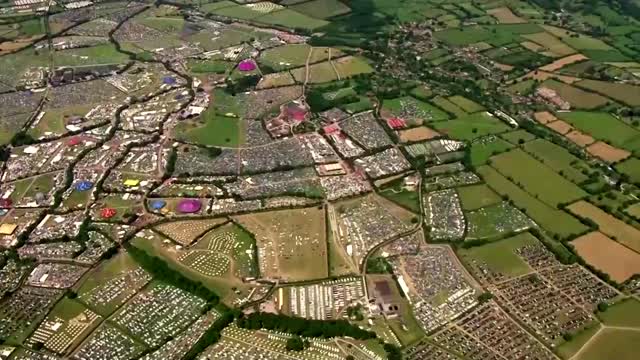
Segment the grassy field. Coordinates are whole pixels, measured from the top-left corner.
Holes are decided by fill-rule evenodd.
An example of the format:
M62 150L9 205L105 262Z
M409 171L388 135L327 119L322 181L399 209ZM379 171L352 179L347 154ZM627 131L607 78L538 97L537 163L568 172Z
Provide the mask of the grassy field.
M360 57L351 56L347 56L332 61L336 71L340 78L340 79L344 79L360 74L364 74L373 72L374 70L369 63Z
M514 145L517 145L521 143L525 143L536 139L536 136L530 133L525 130L518 130L503 134L500 137L505 140Z
M483 106L477 103L462 96L457 95L448 98L448 100L456 105L468 113L473 113L486 110Z
M580 217L591 219L593 221L599 226L599 230L613 239L633 250L640 253L640 230L637 229L627 224L588 202L584 201L580 201L568 206L569 211Z
M635 107L640 106L640 86L636 86L629 84L617 83L587 79L575 83L575 86L589 90L603 95L630 106Z
M614 329L603 329L582 351L579 356L579 360L600 360L605 359L628 360L633 360L637 359L637 344L640 343L640 331L634 331Z
M55 66L77 66L101 64L118 64L127 62L129 60L128 56L117 51L114 45L110 43L89 47L73 49L68 50L56 51L53 57Z
M383 187L379 193L384 197L413 212L418 213L420 212L420 208L418 194L416 191L409 191L403 187L403 179L399 179L388 184L388 186Z
M516 235L512 237L477 247L465 249L460 249L458 253L464 262L468 262L477 261L485 264L493 271L512 277L523 275L530 272L531 269L525 261L515 253L517 249L527 245L534 245L539 243L536 238L527 232Z
M538 198L550 206L555 207L559 204L568 203L587 196L587 193L523 151L517 149L492 157L491 166L508 178L512 178L515 183L518 184L529 193Z
M474 143L469 147L471 163L474 166L478 166L486 164L489 159L493 156L509 150L513 148L513 145L500 138L496 138L491 141L487 141L480 143Z
M349 13L351 10L347 5L337 0L314 0L288 6L289 8L296 11L314 18L325 19L332 17Z
M510 129L507 125L498 119L486 113L482 112L458 118L459 119L444 121L431 124L438 132L449 135L451 138L461 140L472 140L486 135L502 133Z
M309 77L308 82L313 84L330 82L338 79L338 76L330 62L327 61L315 64L309 66ZM291 70L291 73L297 82L301 83L305 82L306 73L306 69L304 67Z
M475 210L484 207L496 204L502 201L501 197L499 196L485 184L479 184L457 188L463 210L468 211Z
M522 37L544 47L545 51L543 54L546 53L553 56L559 57L574 54L576 51L565 43L560 40L554 36L546 32L539 32L541 33L528 34L522 35Z
M577 353L585 344L588 341L597 333L600 328L600 325L596 323L588 328L581 331L574 335L570 341L563 343L557 347L557 352L561 358L566 360L569 359ZM582 358L577 358L579 360Z
M324 20L314 18L290 9L284 9L271 12L263 16L262 16L255 20L262 23L277 25L292 29L303 29L314 30L328 24L328 22Z
M595 109L608 103L608 99L595 93L589 92L561 82L551 79L550 79L543 82L540 86L552 89L563 99L569 102L573 108L584 109Z
M628 176L630 181L634 183L640 183L640 160L637 158L630 158L620 163L615 166L616 170L625 175Z
M630 327L640 328L640 301L632 298L629 298L609 307L605 312L598 313L598 316L606 326Z
M242 126L242 120L235 117L228 117L217 114L214 108L210 107L196 120L183 121L176 126L174 130L176 139L192 143L204 145L227 147L238 147L244 143L244 136Z
M514 184L494 169L488 166L480 166L477 171L491 188L499 194L508 196L518 208L522 208L526 210L526 214L532 218L540 226L553 234L557 234L562 238L581 233L587 230L586 226L579 222L579 220L564 212L548 205L535 198Z
M543 139L537 139L523 145L523 149L541 162L549 167L559 174L564 176L571 181L577 184L581 183L589 178L587 175L583 174L581 170L589 166L564 148L560 146Z
M457 117L465 116L467 113L461 108L447 99L443 97L437 96L432 101L435 105Z
M312 48L306 44L288 44L263 51L260 55L259 62L277 71L297 67L304 66Z
M590 135L599 140L604 141L618 147L634 152L640 151L640 132L634 128L617 119L608 113L596 112L572 111L574 112L565 112L557 114L561 119L569 123L578 129Z
M578 34L565 29L552 26L543 26L545 30L546 30L550 33L566 43L571 47L577 50L608 50L613 48L601 40L582 34Z

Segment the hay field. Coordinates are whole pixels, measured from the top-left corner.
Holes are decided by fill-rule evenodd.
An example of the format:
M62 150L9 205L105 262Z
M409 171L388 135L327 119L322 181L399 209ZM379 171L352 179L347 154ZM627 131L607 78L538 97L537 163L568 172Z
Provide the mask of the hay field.
M597 141L599 142L594 143L587 147L587 151L592 155L597 157L608 163L616 163L625 159L629 157L632 154L628 151L616 148L612 146L601 141Z
M586 201L579 201L567 207L570 212L581 217L590 219L598 224L600 231L615 240L629 248L639 253L640 253L640 230L637 229L627 224Z
M610 275L611 279L619 283L624 282L636 273L640 273L640 254L639 254L616 242L600 232L593 232L582 236L571 242L577 252L587 263L604 272Z
M399 131L399 135L401 142L411 142L427 140L441 135L437 132L427 127L421 126L422 127L417 127L405 130Z
M567 84L559 82L555 80L550 79L543 82L540 86L549 88L557 92L558 95L563 99L569 102L573 108L588 109L594 109L603 106L608 103L609 100L602 96L594 93L585 91Z
M550 72L554 72L566 66L577 62L582 61L588 58L581 54L575 54L573 55L567 56L539 68L540 70Z

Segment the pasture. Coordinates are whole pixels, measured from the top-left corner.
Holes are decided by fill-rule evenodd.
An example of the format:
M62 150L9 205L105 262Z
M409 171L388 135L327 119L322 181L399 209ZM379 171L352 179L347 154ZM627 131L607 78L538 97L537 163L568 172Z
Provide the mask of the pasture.
M336 71L340 79L344 79L349 78L356 75L370 73L374 71L370 64L361 57L349 56L339 58L332 61Z
M435 130L441 133L449 135L451 138L461 140L471 140L488 135L502 133L507 131L511 128L500 120L485 112L481 112L461 117L453 120L438 122L432 124Z
M325 19L340 15L343 15L348 13L352 10L344 3L337 0L312 0L310 1L297 3L289 6L289 8L298 12L314 18Z
M522 188L529 193L538 198L550 206L555 207L559 204L568 203L587 196L587 193L520 149L514 149L514 150L492 157L492 161L491 166L508 178L512 178L514 183L518 184Z
M515 206L524 210L529 217L546 230L563 238L584 232L588 228L579 221L579 220L564 212L548 205L537 199L510 181L490 166L482 166L477 168L477 172L494 191L499 194L507 197L514 202Z
M505 239L489 243L481 246L458 250L458 254L464 262L469 263L477 262L485 265L491 270L509 277L514 277L523 275L532 271L528 265L520 256L516 254L516 250L527 245L536 245L540 242L530 233L526 232Z
M595 92L608 97L632 107L636 107L640 106L640 86L636 86L631 84L621 83L617 83L595 80L586 79L575 83L575 86L591 91Z
M606 326L632 327L640 329L640 301L633 298L629 298L619 302L611 306L604 312L598 314L599 317Z
M513 148L513 145L500 138L497 137L490 140L488 140L471 144L468 151L470 152L470 158L472 166L477 166L486 164L491 157L498 154L505 152Z
M296 67L304 66L312 50L312 47L306 44L289 44L264 50L260 55L258 61L262 64L266 65L276 71L279 71ZM320 60L326 60L326 57Z
M561 57L577 53L576 51L558 38L546 32L538 32L540 33L526 34L522 35L522 37L541 46L542 53L554 57ZM554 71L567 64L570 59L573 63L575 59L570 57L570 58L566 58L560 59L549 65L542 67L541 70L548 71ZM583 57L582 55L578 55Z
M600 360L605 359L628 360L633 360L637 359L637 344L640 343L640 331L613 329L605 328L597 334L595 338L582 349L579 355L579 360Z
M324 83L333 81L338 80L338 76L332 65L332 63L327 61L311 65L308 68L308 83L314 84L319 83ZM291 70L291 73L296 81L300 83L304 83L307 76L307 69L304 67Z
M499 23L504 24L509 24L526 23L526 20L516 15L507 7L498 7L500 8L495 8L487 10L487 14L489 14L495 18Z
M432 101L435 105L449 113L453 114L454 116L459 117L467 115L467 113L461 108L447 99L443 97L438 96L434 98L433 97Z
M620 163L615 166L616 170L623 174L627 176L631 182L636 183L640 183L640 160L634 157Z
M640 253L640 231L609 214L597 207L585 201L579 201L568 206L568 210L577 216L589 219L595 222L599 227L600 231L616 241L633 250Z
M447 99L468 113L473 113L486 110L483 106L477 103L462 96L457 95L450 97Z
M522 148L528 153L538 160L552 169L559 174L573 182L579 184L590 178L581 171L589 169L588 165L583 161L569 152L565 148L543 139L537 139L530 142L525 143Z
M230 117L218 114L214 107L210 107L202 113L199 118L186 120L179 123L174 129L175 138L183 141L189 143L204 145L226 147L238 147L244 143L244 133L242 120L236 117Z
M631 152L640 151L640 132L634 128L617 119L608 113L598 112L574 111L570 112L557 113L560 118L569 123L576 128L590 135L596 139L601 140L617 147L631 151Z
M499 195L498 195L485 184L478 184L469 186L461 187L457 189L460 200L463 210L468 211L476 210L480 208L500 203L502 200Z
M499 135L503 139L514 145L518 145L522 143L526 143L535 139L536 139L536 136L522 129L521 129Z
M590 265L599 270L608 274L612 279L618 283L622 283L635 274L640 273L640 254L639 254L616 242L600 232L592 232L576 239L571 242L577 253Z

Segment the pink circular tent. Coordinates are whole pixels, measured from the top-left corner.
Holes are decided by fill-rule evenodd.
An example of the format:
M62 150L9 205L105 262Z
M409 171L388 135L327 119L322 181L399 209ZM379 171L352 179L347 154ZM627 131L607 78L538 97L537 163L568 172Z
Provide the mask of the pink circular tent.
M180 201L178 205L177 206L177 210L181 213L193 213L197 212L201 209L202 205L199 199L186 199L181 201Z
M246 60L241 61L238 66L238 70L241 71L245 72L252 71L256 69L256 65L253 60L249 59L246 59Z

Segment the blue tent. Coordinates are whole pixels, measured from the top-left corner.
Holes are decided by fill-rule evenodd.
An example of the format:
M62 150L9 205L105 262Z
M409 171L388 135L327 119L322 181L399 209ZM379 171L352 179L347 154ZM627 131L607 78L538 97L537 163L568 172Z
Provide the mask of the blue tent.
M81 181L76 184L76 190L81 192L86 191L92 188L93 187L93 183L85 180L86 181Z
M158 210L163 208L166 206L166 202L163 200L153 200L155 201L151 201L149 205L151 209L156 210Z
M176 80L175 78L170 76L165 76L167 77L163 77L163 83L168 85L172 85L176 84Z

